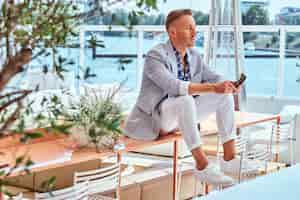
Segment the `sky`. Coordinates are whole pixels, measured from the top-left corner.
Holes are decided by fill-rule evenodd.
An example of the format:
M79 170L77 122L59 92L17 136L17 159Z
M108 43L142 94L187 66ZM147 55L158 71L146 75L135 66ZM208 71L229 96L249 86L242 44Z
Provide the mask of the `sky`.
M210 1L208 0L167 0L167 3L164 5L162 5L162 12L166 13L170 10L178 8L192 8L196 10L200 10L205 12L208 13L209 11L210 5ZM273 18L275 14L279 13L281 8L284 7L289 6L296 7L300 8L300 0L269 0L270 4L268 10L271 18ZM163 0L158 0L161 1Z

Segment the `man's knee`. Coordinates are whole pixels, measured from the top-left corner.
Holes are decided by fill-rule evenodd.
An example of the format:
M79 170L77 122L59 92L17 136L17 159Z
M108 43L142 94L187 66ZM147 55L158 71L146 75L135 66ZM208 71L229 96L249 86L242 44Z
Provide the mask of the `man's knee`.
M234 103L233 95L231 94L227 94L223 96L226 96L224 97L225 101L229 102L230 103Z
M195 101L193 97L189 95L184 95L186 96L181 96L177 97L178 102L178 106L180 106L182 108L194 108L195 106Z
M223 106L229 107L233 107L231 108L234 109L234 102L233 95L231 94L220 94L222 95L220 104Z

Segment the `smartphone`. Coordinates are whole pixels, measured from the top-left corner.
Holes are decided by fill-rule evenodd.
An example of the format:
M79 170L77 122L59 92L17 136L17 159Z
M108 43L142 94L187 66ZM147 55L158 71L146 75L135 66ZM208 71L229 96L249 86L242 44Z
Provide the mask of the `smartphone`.
M239 80L238 80L232 83L234 84L236 88L243 84L243 83L246 79L247 78L245 74L242 73Z

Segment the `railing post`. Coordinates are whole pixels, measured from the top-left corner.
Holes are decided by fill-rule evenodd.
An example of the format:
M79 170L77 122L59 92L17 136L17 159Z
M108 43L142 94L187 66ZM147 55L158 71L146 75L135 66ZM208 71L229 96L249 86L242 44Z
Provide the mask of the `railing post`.
M284 84L284 78L285 72L284 68L285 52L286 34L284 27L280 27L279 31L280 35L280 41L279 52L280 60L278 69L278 73L277 90L277 95L278 97L282 97L283 96Z
M136 83L137 91L139 92L140 87L141 83L141 79L143 70L143 37L144 33L143 30L139 29L138 30L137 47L137 55L136 78L137 82Z

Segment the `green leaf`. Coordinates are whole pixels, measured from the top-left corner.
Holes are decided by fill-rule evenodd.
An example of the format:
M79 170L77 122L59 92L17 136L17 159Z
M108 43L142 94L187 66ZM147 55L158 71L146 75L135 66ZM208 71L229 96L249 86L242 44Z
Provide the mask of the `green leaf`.
M36 132L32 133L28 133L27 135L30 139L34 139L42 137L44 135L40 132Z
M34 163L31 159L28 159L25 164L26 167L29 167L35 164Z
M55 124L51 124L51 128L54 130L58 131L60 133L64 134L69 135L70 133L69 129L74 126L72 125L74 124L65 124L59 125Z
M91 71L90 68L91 67L87 67L84 72L83 80L84 78L84 80L88 80L90 78L96 77L97 75L93 73L89 72Z
M29 139L30 138L26 135L28 134L23 134L20 139L20 142L23 143L27 143Z
M89 127L88 133L91 138L95 138L96 136L96 132L95 127L91 127L90 129Z
M65 62L67 59L62 57L63 56L59 56L58 59L59 63L61 63L61 64Z
M24 154L23 156L20 156L16 158L16 164L17 166L21 164L24 160L25 158Z
M56 177L54 176L51 177L47 180L43 181L40 186L45 192L50 192L50 196L51 195L51 191L54 189L56 181Z
M26 38L24 37L28 36L28 32L24 30L20 29L19 29L14 32L15 36L21 38Z
M41 113L39 113L35 118L36 121L41 121L46 119L46 117Z
M0 177L4 176L5 175L5 171L3 170L1 171L0 169Z
M14 196L13 193L12 193L7 190L3 190L2 192L10 198L12 198Z

